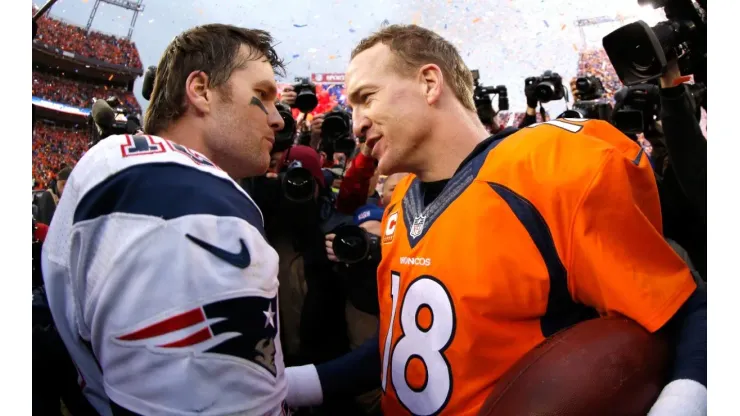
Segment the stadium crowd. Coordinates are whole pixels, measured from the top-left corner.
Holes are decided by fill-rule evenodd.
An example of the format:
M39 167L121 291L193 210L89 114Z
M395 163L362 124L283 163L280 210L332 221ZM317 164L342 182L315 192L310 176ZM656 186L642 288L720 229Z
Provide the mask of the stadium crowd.
M45 189L54 177L63 167L73 167L88 147L89 138L87 130L72 129L55 126L38 120L33 126L32 147L32 167L35 189Z
M141 69L142 65L137 48L133 42L125 39L92 31L88 35L84 28L63 22L45 15L38 20L39 26L37 40L48 45L57 47L67 51L114 64L134 68ZM36 10L35 5L31 10L35 14Z
M123 107L134 113L140 113L141 109L133 93L122 87L119 88L102 85L96 85L33 71L33 81L32 94L33 96L64 104L68 104L75 107L89 109L93 103L93 98L104 99L112 95L117 97L121 102Z

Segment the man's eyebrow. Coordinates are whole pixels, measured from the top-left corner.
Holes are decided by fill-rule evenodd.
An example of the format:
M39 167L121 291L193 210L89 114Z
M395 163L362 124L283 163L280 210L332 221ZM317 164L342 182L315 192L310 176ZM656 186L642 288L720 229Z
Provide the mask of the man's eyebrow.
M261 88L265 90L268 94L275 95L277 94L277 90L276 86L274 82L264 80L259 82L255 85L255 88Z
M367 89L372 88L372 86L368 85L361 85L361 86L355 89L348 94L348 102L351 103L360 103L360 99L363 91Z

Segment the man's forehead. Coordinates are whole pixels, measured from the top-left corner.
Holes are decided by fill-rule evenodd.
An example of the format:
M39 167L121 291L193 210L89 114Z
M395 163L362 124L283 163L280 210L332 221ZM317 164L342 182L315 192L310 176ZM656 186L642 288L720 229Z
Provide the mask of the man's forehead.
M351 61L346 74L346 78L348 87L366 77L370 74L377 74L379 69L384 69L391 54L390 48L382 43L378 43L372 47L356 55Z

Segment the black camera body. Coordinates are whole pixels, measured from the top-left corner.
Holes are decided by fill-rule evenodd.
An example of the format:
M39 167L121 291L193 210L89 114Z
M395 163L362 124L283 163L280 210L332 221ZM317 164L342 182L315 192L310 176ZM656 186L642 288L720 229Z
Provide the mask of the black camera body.
M365 260L379 260L381 255L380 242L379 236L369 233L359 226L351 225L342 225L334 230L335 236L332 245L335 255L340 262L347 264L355 264Z
M554 100L558 100L564 98L565 92L562 81L562 77L557 73L548 70L538 77L528 77L525 81L525 88L534 88L536 99L541 103L546 103Z
M285 151L286 150L293 145L295 139L297 127L296 122L292 114L291 108L282 102L276 102L276 107L280 115L284 122L284 128L276 133L274 147L273 145L272 153Z
M693 74L697 83L707 83L707 43L706 2L700 2L700 6L696 6L692 0L637 0L641 6L650 4L655 8L664 8L667 20L650 27L642 20L620 27L603 38L603 46L620 80L628 87L661 77L665 73L668 63L677 59L682 74Z
M578 77L576 80L576 91L579 95L581 100L587 100L585 101L601 99L605 93L605 89L600 79L594 76L588 76L584 77Z
M344 153L349 158L357 145L352 137L352 117L350 113L339 107L336 107L332 110L324 115L324 120L321 127L321 147L323 151L330 155L336 152Z
M474 85L473 98L477 113L482 123L487 125L491 125L495 116L498 111L504 111L509 110L508 91L504 85L500 85L495 87L491 86L482 86L480 83L479 70L471 70L473 77ZM498 95L498 110L494 110L492 104L491 95Z
M557 118L572 118L595 119L607 121L611 121L613 108L611 103L608 99L602 98L592 100L580 100L574 103L572 109L566 111Z
M660 135L656 124L660 111L660 100L659 87L654 84L646 83L622 88L615 94L616 104L612 116L612 124L619 130L628 135L633 135L642 133L649 138Z
M296 83L292 86L296 94L297 94L295 102L291 107L299 109L302 113L308 113L314 110L318 104L318 99L316 95L316 86L310 82L308 78L296 78Z

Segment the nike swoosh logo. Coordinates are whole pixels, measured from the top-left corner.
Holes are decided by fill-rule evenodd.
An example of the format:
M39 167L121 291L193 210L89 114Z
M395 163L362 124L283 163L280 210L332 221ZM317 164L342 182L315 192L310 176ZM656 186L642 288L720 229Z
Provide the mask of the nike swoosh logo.
M244 269L250 265L251 259L249 252L243 239L239 239L240 245L240 250L238 253L234 253L227 251L208 243L189 234L185 236L194 243L215 256L228 263L238 268Z
M641 161L642 156L644 153L644 148L641 147L639 152L635 159L632 162L637 166L639 166Z

